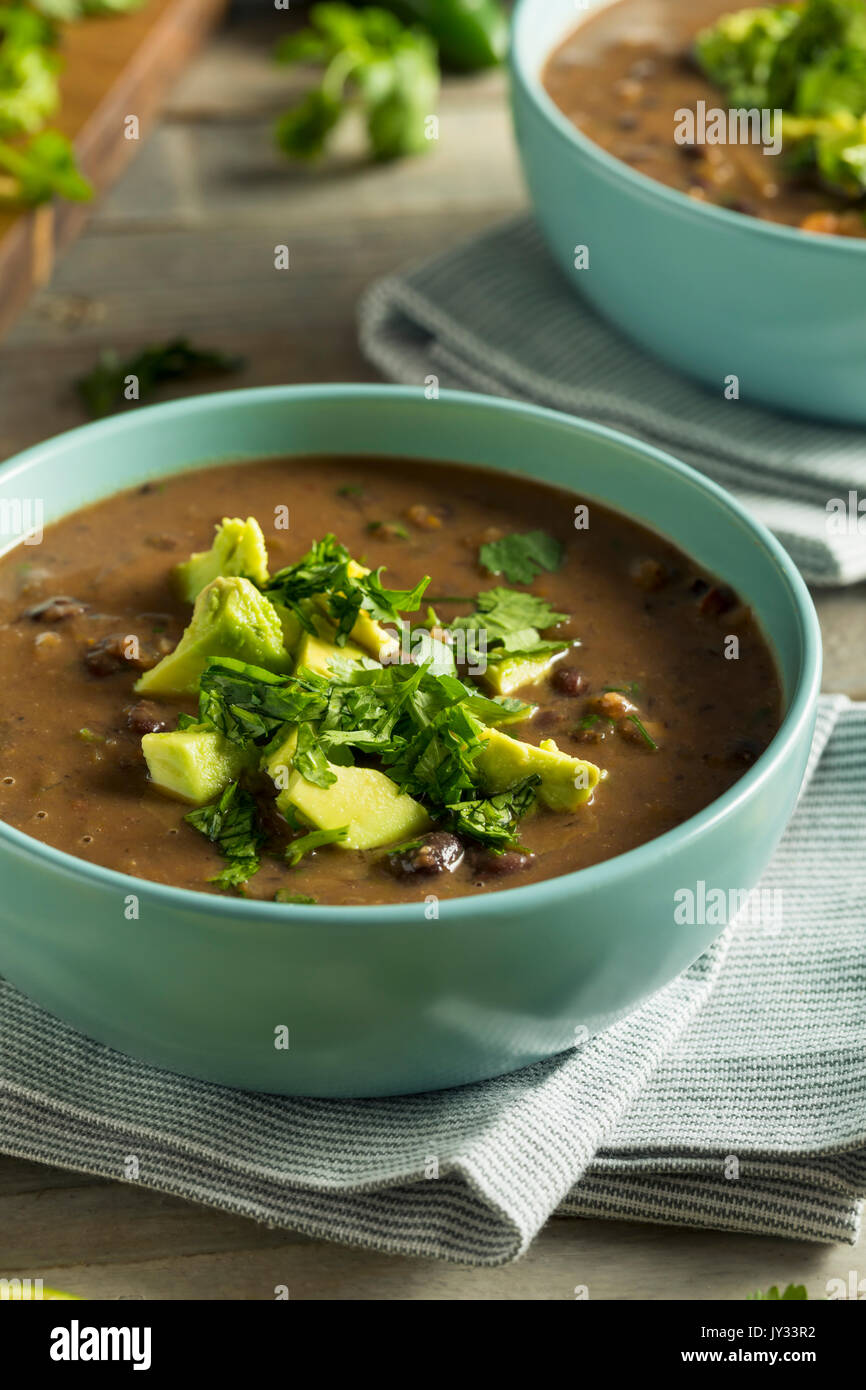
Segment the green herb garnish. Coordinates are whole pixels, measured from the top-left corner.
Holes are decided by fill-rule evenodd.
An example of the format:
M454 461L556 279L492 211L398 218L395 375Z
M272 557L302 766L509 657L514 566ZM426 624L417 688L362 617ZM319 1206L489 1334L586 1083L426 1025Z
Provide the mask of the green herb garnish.
M783 1301L797 1301L808 1300L808 1292L806 1286L789 1283L780 1294L778 1286L773 1286L766 1292L760 1291L747 1295L747 1299L756 1300Z
M274 901L285 904L304 905L313 905L317 903L317 898L306 894L292 892L286 889L278 889L274 896Z
M545 599L526 592L497 587L478 594L476 598L476 611L465 617L458 618L452 625L454 629L486 633L487 650L512 656L535 655L543 652L564 650L570 643L542 639L539 631L566 620L569 615L554 611ZM470 641L473 650L466 655L469 660L480 654Z
M308 601L314 598L321 602L327 615L336 626L336 645L345 645L362 609L378 622L399 622L401 613L417 611L430 579L426 576L411 590L386 589L381 582L383 567L374 573L358 573L349 552L329 533L321 541L317 541L300 561L277 572L263 589L271 601L290 609L306 631L317 636L318 629Z
M506 791L489 798L465 800L447 808L447 822L453 831L468 835L494 850L503 850L514 845L518 823L534 805L536 797L536 788L541 779L537 776L532 776Z
M228 862L226 868L210 880L221 887L240 887L259 870L259 850L266 838L260 827L256 804L252 796L241 788L237 782L231 782L216 802L186 813L185 821L208 838Z
M144 398L157 386L167 381L187 380L213 374L222 374L237 371L244 365L243 359L214 350L198 348L184 338L178 338L164 344L147 347L123 360L113 349L103 351L94 367L75 382L76 389L89 415L95 419L109 414L123 404L129 377L137 380L137 394L134 399Z
M285 858L290 867L295 867L306 854L318 848L336 843L346 838L348 831L348 826L333 830L316 830L297 838L290 842L285 852Z
M635 714L627 716L628 721L632 723L638 731L642 738L652 751L658 751L658 744L650 735L641 721Z
M356 9L341 3L323 3L312 6L309 26L283 39L276 49L277 60L285 64L306 63L324 67L321 84L278 119L275 131L276 144L288 157L314 159L321 155L336 127L350 110L360 111L365 121L370 152L375 159L386 160L429 150L428 123L436 109L439 87L439 71L434 43L423 30L405 27L394 15L375 7Z
M522 534L514 533L480 547L479 558L481 565L494 575L503 574L510 583L531 584L541 571L555 571L562 565L564 557L564 547L558 540L541 530Z

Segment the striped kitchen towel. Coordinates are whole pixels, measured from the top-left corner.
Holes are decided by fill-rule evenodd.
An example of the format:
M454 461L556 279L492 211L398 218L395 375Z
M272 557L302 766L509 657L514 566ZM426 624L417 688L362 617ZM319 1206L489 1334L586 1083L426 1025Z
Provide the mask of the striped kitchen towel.
M866 578L866 504L859 534L857 504L866 500L866 430L808 422L714 395L642 352L596 315L590 306L569 290L545 249L534 223L526 217L497 227L431 261L372 285L359 308L360 343L366 355L389 379L421 386L432 373L443 387L460 387L527 400L582 416L625 431L673 453L736 493L786 546L808 582L820 585L847 584Z
M615 1217L827 1241L856 1242L866 1178L866 706L827 696L821 703L810 767L797 811L761 886L783 910L737 923L689 970L630 1016L581 1047L498 1080L432 1094L360 1101L293 1099L234 1091L153 1070L84 1037L44 1013L10 986L0 984L0 1151L143 1185L312 1235L384 1250L492 1266L519 1257L551 1214Z

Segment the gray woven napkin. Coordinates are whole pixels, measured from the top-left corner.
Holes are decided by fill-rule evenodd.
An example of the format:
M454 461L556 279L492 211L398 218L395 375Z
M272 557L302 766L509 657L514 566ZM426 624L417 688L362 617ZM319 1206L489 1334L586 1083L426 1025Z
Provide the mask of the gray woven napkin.
M783 926L734 925L695 965L624 1021L576 1050L491 1082L420 1096L356 1101L293 1099L239 1092L157 1071L79 1035L0 982L0 1151L143 1185L310 1234L385 1250L493 1265L521 1255L551 1213L606 1216L854 1243L866 1176L866 707L832 696L822 700L809 773L796 814L763 884L783 891Z
M433 373L444 387L460 387L528 400L614 426L668 450L732 490L782 541L808 581L818 585L847 584L866 578L866 537L847 527L840 535L835 514L828 525L827 503L834 498L848 504L850 490L866 498L866 430L813 423L714 395L643 353L603 320L571 290L548 256L533 221L524 218L501 225L431 261L374 284L361 301L359 315L360 342L366 355L389 379L420 386Z

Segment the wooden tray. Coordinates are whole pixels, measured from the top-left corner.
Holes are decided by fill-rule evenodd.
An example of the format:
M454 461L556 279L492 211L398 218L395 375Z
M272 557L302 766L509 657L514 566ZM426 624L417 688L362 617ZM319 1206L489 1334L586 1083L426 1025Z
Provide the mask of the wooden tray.
M140 147L142 141L124 138L124 118L131 114L138 116L142 138L175 78L226 7L227 0L149 0L141 10L127 15L87 19L65 27L62 42L61 106L49 123L74 141L80 165L98 193L108 187ZM69 203L59 199L30 210L0 208L0 333L5 332L35 287L49 279L58 253L80 232L95 203Z

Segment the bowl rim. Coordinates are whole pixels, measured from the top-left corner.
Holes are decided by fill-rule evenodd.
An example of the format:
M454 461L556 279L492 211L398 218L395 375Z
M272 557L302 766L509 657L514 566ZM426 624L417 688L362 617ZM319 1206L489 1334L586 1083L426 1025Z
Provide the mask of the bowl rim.
M653 195L675 213L689 211L698 218L711 219L746 235L754 234L783 240L801 247L810 245L820 248L826 255L831 252L856 256L866 254L866 238L847 237L821 232L805 232L798 228L735 212L716 204L697 200L635 169L602 148L569 121L546 91L541 78L544 64L568 34L576 32L600 10L611 7L618 0L607 0L575 19L580 12L575 8L572 23L564 25L560 38L548 52L540 68L529 63L521 38L528 30L530 11L544 0L517 0L512 20L509 65L513 77L538 112L562 140L645 197Z
M448 389L440 392L440 402L484 414L522 415L538 422L602 439L636 453L692 486L708 493L753 537L781 573L791 595L801 649L800 668L790 693L789 707L774 738L753 765L727 791L678 826L609 860L539 882L442 900L465 919L551 904L640 874L647 862L668 857L731 815L752 797L791 753L813 720L822 675L822 645L817 615L804 580L781 544L736 498L706 476L657 447L596 422L509 398ZM291 922L299 926L355 927L369 924L375 912L392 925L426 924L425 902L354 905L301 905L235 897L163 884L99 865L48 845L0 820L0 846L33 857L56 871L84 879L94 890L102 887L140 896L183 912L244 922ZM11 457L0 466L0 481L4 481L87 439L122 434L157 416L166 421L239 406L303 402L413 401L428 410L423 388L375 383L332 383L257 387L203 394L139 408L62 432ZM203 460L190 463L190 470L203 464Z

